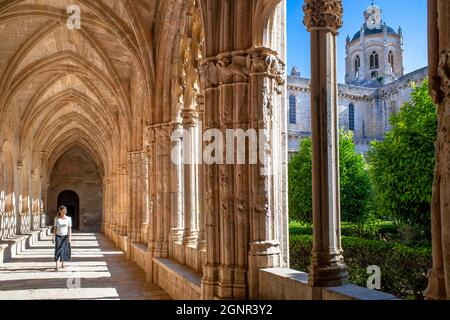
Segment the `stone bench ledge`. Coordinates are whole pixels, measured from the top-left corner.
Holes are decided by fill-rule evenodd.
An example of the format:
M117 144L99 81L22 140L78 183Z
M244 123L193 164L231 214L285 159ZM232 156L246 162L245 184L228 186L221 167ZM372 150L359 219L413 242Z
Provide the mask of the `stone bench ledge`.
M322 288L314 288L308 285L308 274L303 272L287 268L270 268L260 270L259 279L259 289L260 299L265 300L313 300L313 298L316 300L401 300L390 294L350 284L338 287Z

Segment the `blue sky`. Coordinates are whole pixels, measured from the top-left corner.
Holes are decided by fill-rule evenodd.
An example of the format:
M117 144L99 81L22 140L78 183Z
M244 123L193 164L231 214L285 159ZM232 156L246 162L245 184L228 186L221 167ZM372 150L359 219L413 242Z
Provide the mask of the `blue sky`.
M379 5L382 10L382 19L396 31L400 25L403 29L404 43L404 61L405 73L413 71L427 65L427 0L375 0L375 4ZM310 78L310 57L309 34L303 24L303 0L287 0L288 19L287 23L288 43L288 72L290 73L292 66L297 66L300 70L302 76ZM363 13L370 4L372 0L343 0L344 6L344 22L337 40L338 44L338 54L337 58L338 68L338 79L340 83L344 83L345 73L345 43L347 35L353 36L361 27L364 21Z

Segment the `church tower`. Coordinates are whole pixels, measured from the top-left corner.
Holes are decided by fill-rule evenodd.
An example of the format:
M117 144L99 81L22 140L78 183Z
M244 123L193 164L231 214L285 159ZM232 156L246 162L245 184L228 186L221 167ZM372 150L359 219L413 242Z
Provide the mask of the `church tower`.
M375 87L390 83L396 80L404 74L403 63L403 44L402 31L400 27L397 32L386 24L382 19L382 8L372 3L364 13L364 17L365 21L360 30L351 39L348 35L346 43L346 83L355 85Z

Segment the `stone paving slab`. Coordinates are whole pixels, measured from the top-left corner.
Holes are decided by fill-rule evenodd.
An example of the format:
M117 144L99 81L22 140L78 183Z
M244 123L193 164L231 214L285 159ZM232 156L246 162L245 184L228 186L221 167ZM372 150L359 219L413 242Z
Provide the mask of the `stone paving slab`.
M72 249L72 260L65 270L56 271L53 259L53 246L51 242L51 237L46 237L10 261L0 266L0 300L61 300L65 299L74 300L78 299L83 300L163 300L170 299L169 295L157 285L145 281L145 273L134 262L127 260L125 254L113 246L115 245L102 234L73 234Z

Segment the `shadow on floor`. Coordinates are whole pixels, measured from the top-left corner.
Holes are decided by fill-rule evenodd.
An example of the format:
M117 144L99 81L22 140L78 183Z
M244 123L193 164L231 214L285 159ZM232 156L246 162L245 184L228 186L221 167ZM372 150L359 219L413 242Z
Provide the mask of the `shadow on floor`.
M101 234L87 233L74 233L72 240L72 258L65 270L55 271L54 248L51 241L51 236L48 236L10 261L0 266L0 300L48 300L79 299L83 300L100 299L141 300L152 300L171 299L159 286L146 282L144 271L132 261L127 260L125 254L115 247L113 243Z

